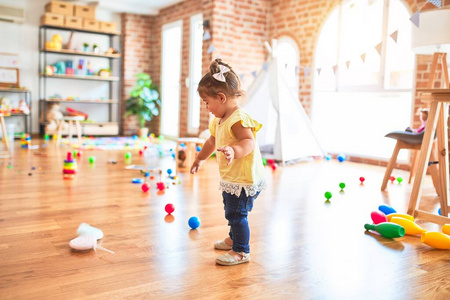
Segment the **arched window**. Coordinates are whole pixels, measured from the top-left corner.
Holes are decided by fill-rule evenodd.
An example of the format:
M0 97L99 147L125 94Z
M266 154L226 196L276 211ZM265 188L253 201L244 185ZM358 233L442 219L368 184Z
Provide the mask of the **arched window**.
M299 50L297 45L295 41L291 38L286 36L282 36L277 40L276 51L277 58L278 64L278 69L281 70L287 83L294 95L297 95L299 90L299 84L298 71L300 59L299 56Z
M315 54L315 66L316 70L314 79L312 109L312 121L322 145L328 151L334 153L342 152L362 157L387 158L391 157L394 141L383 137L388 131L401 130L410 125L413 94L412 96L414 55L410 48L410 15L400 0L366 0L362 1L345 1L330 14L320 33ZM406 160L407 152L400 154L399 159Z

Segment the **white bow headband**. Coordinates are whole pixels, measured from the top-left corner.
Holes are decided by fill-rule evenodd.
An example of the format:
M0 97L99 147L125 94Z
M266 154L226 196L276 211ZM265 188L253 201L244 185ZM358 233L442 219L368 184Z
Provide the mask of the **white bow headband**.
M224 74L230 71L231 70L227 67L222 65L219 65L219 72L212 75L215 79L222 82L226 82L226 78L225 78Z

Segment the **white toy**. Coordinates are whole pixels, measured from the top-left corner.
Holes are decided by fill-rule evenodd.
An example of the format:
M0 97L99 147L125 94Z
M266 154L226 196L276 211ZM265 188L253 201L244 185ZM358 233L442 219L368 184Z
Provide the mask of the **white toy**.
M103 232L99 229L92 226L86 223L81 223L77 230L77 234L79 234L79 236L73 239L69 242L69 246L73 249L79 251L87 251L93 249L95 252L97 248L98 249L114 254L114 252L110 250L103 247L97 243L97 240L103 238Z

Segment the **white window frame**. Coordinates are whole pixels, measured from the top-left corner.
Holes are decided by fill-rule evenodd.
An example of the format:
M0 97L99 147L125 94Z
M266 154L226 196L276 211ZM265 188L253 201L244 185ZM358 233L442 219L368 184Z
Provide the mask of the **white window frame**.
M193 124L194 122L194 115L198 115L197 117L199 121L200 121L200 99L197 92L198 82L194 80L195 76L194 72L196 71L195 64L195 57L196 51L200 51L202 54L202 46L198 50L194 42L196 34L198 34L198 28L196 28L195 24L203 20L203 15L200 13L191 16L190 21L190 49L189 70L188 89L189 87L188 106L188 134L198 134L199 130L200 122L197 124ZM202 64L202 60L200 60L200 78L201 80ZM199 103L195 103L196 100Z

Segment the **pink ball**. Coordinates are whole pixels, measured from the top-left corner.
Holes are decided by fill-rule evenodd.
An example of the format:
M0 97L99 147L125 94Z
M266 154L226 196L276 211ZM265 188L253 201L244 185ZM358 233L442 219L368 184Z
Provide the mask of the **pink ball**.
M361 177L358 179L362 182L360 183L364 183L365 179L364 177Z
M173 204L170 203L165 206L165 210L168 214L172 214L170 213L174 212L175 209Z
M144 183L141 187L143 192L147 192L150 188L150 186L146 183Z
M382 212L378 211L374 211L371 213L371 217L374 224L380 224L378 223L388 222L386 215Z

